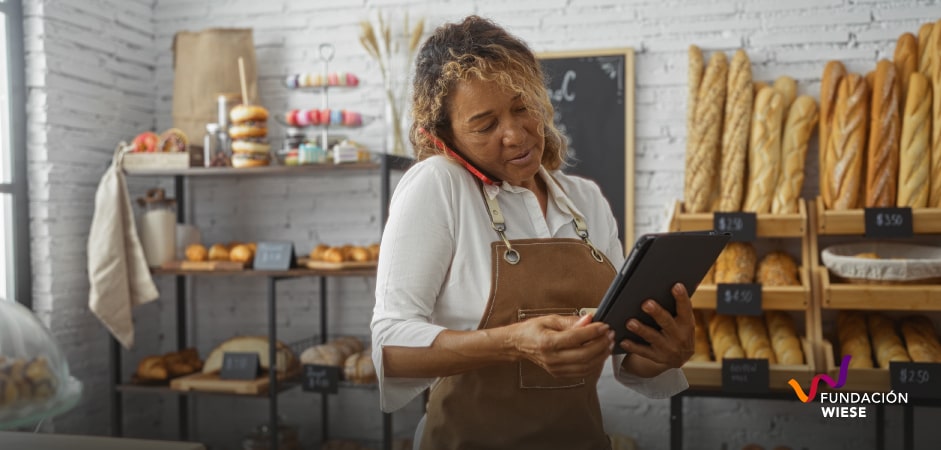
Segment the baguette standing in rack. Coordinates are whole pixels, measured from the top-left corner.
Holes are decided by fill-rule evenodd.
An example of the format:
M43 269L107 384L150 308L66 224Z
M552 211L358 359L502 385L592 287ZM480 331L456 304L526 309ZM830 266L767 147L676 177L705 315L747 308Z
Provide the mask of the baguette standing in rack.
M839 85L846 74L845 66L840 62L835 60L827 62L822 76L820 92L820 120L818 146L818 165L820 194L825 206L830 210L833 206L833 196L829 189L829 185L826 181L826 169L828 165L825 159L828 153L827 147L831 144L829 133L832 128L832 119L836 104L836 97Z
M901 131L899 100L899 86L895 66L891 61L884 59L878 62L876 72L871 104L869 141L866 168L866 190L865 207L894 207L897 195L897 180L899 169L899 138Z
M700 48L694 45L690 45L688 52L688 85L687 108L687 136L690 136L695 126L695 117L696 103L700 85L702 81L704 60L702 52ZM688 148L693 141L688 139L687 144Z
M782 163L778 186L774 193L771 210L772 214L796 214L799 210L799 201L804 179L806 156L809 141L818 118L816 101L810 96L805 95L799 97L794 101L789 109L783 132L781 156Z
M863 177L862 166L865 153L869 110L869 89L863 78L857 74L847 74L840 83L827 147L826 166L822 169L827 187L832 198L831 209L842 210L859 208L859 198Z
M742 211L758 213L769 213L771 209L771 204L781 168L781 132L783 116L783 104L782 95L776 90L772 88L766 88L759 92L755 100L748 156L748 186Z
M934 27L934 23L925 23L919 29L917 38L918 40L918 52L919 56L918 61L918 71L924 75L931 81L932 76L932 70L933 62L935 58L931 50L931 36Z
M763 89L770 86L767 82L761 81L755 81L753 84L753 97L755 96Z
M898 190L897 206L902 207L922 208L928 205L930 157L931 104L932 100L930 84L925 76L918 71L911 75L908 94L905 104L902 120L902 129L900 146Z
M722 137L720 181L718 211L729 212L740 211L744 194L746 158L753 102L751 63L745 51L740 49L733 57L728 76L727 97Z
M728 71L728 63L726 55L722 52L715 52L711 56L700 86L696 102L695 123L692 132L688 134L684 196L688 212L706 212L711 209L718 190L718 174L720 158L721 132Z
M797 90L798 88L796 80L791 77L784 75L782 75L775 80L773 87L775 89L782 95L783 113L786 118L789 109L797 97Z
M933 25L929 41L929 50L932 59L930 65L932 86L936 87L932 91L932 118L931 159L929 195L928 207L941 207L941 87L941 66L941 28L941 19Z
M901 89L899 99L902 101L907 98L911 73L918 72L918 55L917 38L911 33L904 33L898 37L894 54L894 62Z

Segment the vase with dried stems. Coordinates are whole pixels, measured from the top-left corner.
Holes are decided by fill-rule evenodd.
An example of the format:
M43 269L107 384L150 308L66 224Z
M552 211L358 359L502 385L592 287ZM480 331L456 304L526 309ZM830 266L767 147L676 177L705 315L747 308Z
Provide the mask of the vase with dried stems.
M409 155L407 144L408 123L405 116L409 83L408 81L416 51L424 29L424 19L420 18L414 23L410 23L408 14L403 15L402 28L395 27L391 15L384 16L380 10L374 17L360 22L361 30L359 38L364 49L377 62L383 81L383 87L386 100L387 152L397 155Z

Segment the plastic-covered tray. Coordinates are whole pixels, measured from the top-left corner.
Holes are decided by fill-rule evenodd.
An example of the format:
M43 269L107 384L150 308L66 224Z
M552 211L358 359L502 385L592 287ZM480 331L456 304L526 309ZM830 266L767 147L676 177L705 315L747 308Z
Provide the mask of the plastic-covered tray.
M823 263L832 274L852 282L865 283L931 283L941 280L941 247L887 242L864 242L860 243L833 245L823 250L821 256Z

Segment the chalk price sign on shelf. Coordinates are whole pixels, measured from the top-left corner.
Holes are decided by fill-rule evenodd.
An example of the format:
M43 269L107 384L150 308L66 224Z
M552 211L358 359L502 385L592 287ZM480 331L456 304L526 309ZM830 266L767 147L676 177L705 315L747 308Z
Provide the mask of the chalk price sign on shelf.
M901 237L906 238L913 236L913 222L912 209L909 207L902 207L898 208L865 208L864 212L865 224L865 237L890 238L897 238Z
M769 362L765 359L722 359L722 389L729 392L748 393L764 393L768 391L770 382L769 367Z
M715 231L731 233L731 241L749 242L757 239L757 221L755 213L739 212L730 213L716 212L713 217L713 227Z
M285 241L271 241L258 243L253 265L255 270L287 270L295 266L295 255L293 243Z
M233 380L253 380L259 376L259 354L254 352L225 352L223 355L223 363L220 372L220 379Z
M719 314L760 316L762 313L762 293L761 284L749 283L720 283L717 285L716 298L716 309Z
M920 398L941 399L941 364L937 363L914 363L890 362L890 368L891 386L893 390L901 392L907 392L916 398Z
M302 388L304 391L334 394L338 393L338 387L340 375L340 368L335 366L315 365L309 365L305 364L303 367L303 375Z

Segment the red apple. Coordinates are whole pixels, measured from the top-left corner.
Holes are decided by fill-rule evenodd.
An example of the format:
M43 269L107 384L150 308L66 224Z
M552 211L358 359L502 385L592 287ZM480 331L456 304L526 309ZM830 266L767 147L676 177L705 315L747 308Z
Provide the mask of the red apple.
M155 152L159 139L158 134L148 131L139 134L134 139L132 143L134 153L135 152Z

